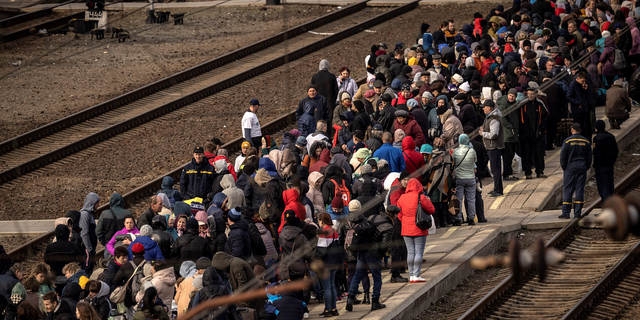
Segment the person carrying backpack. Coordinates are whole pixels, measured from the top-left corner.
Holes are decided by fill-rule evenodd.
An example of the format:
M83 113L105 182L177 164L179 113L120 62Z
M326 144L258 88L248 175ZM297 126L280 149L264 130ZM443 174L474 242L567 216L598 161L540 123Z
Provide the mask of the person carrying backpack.
M361 203L357 200L352 200L349 205L349 220L358 223L354 226L350 249L357 252L357 257L356 270L350 286L346 309L348 311L353 311L353 306L356 302L355 296L357 292L359 282L367 273L368 268L371 272L374 283L371 298L371 311L386 308L386 305L380 303L380 295L382 284L381 270L382 258L385 254L390 246L393 233L393 227L390 219L385 216L379 215L373 215L367 218L362 214Z
M124 302L124 306L127 308L126 315L127 319L133 319L134 308L137 303L134 299L141 287L141 280L144 276L143 271L144 265L147 261L144 260L144 255L145 251L144 246L140 243L132 245L133 260L123 264L117 273L113 280L113 289L122 286L133 276L133 277L129 283L130 290L127 290Z
M178 190L174 188L174 179L169 176L165 176L162 181L161 190L156 193L156 195L162 193L166 194L170 202L170 203L172 209L176 201L183 201L185 200L182 194Z

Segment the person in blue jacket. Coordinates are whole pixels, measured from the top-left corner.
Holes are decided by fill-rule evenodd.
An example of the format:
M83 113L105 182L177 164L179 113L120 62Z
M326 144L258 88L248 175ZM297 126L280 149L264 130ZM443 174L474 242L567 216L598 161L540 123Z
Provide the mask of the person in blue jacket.
M562 146L560 157L561 166L564 172L563 181L563 195L562 214L558 217L566 220L570 218L571 205L574 204L574 217L579 219L584 203L584 190L586 179L586 174L592 163L592 150L591 143L584 136L580 135L581 127L579 123L574 123L571 127L572 135L565 139ZM571 201L575 191L575 201Z
M143 245L145 250L144 257L145 261L150 261L165 260L160 248L157 243L149 237L153 234L153 228L149 225L144 225L140 231L140 235L129 245L128 250L129 254L128 261L133 261L133 255L132 248L134 244L139 243Z
M375 151L373 157L381 159L384 159L388 162L390 171L393 172L401 172L405 170L406 166L403 154L398 148L393 147L392 143L394 138L390 132L384 132L382 137L383 145L379 149Z

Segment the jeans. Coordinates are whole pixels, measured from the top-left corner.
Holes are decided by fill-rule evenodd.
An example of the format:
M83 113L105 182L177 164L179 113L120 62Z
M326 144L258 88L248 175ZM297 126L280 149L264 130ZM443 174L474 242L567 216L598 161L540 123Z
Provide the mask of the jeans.
M427 236L403 236L407 249L407 262L410 276L416 277L420 277L422 260Z
M360 252L362 253L358 253L358 258L356 266L356 272L352 280L351 284L349 288L349 294L355 296L358 290L358 285L363 277L367 275L367 268L371 271L374 283L371 298L379 298L382 285L381 269L382 259L374 257L365 252Z
M348 286L350 287L353 280L353 276L355 275L357 265L357 261L347 262L348 275L347 280ZM367 274L362 278L362 282L363 292L368 293L370 292L370 280Z
M494 149L492 150L487 150L490 162L491 172L493 176L494 186L494 192L502 194L503 192L502 175L501 168L502 170L501 163L502 159L501 158L503 151L503 149Z
M595 176L599 195L604 201L610 196L614 194L614 172L613 167L599 167L595 169Z
M318 278L315 272L311 270L309 270L309 276L312 278L318 279L318 281L315 281L315 282L312 288L311 288L315 294L317 298L323 298L323 293L324 293L321 282Z
M476 179L456 179L456 194L461 203L464 201L466 201L468 205L467 210L467 220L474 220L476 211L475 208L476 184ZM463 221L462 208L456 216L456 220Z
M330 270L329 277L321 280L322 286L324 289L324 295L325 311L336 310L337 290L336 292L335 282L336 270Z

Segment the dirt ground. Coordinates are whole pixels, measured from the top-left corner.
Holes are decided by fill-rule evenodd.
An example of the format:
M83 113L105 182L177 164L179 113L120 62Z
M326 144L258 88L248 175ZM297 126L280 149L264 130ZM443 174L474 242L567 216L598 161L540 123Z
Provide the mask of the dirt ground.
M145 9L110 12L108 24L125 29L131 33L131 40L121 44L108 33L102 41L91 41L91 34L77 35L71 32L64 35L55 35L39 38L34 36L7 43L0 52L0 110L5 116L0 119L0 142L5 140L173 74L273 35L333 11L335 7L312 5L221 7L176 9L174 13L185 13L184 24L176 26L172 23L145 25ZM12 64L20 61L21 65L17 67Z
M416 320L439 319L443 319L458 318L453 315L461 315L469 307L477 302L485 292L487 292L510 274L509 268L491 268L493 269L480 270L474 271L469 277L465 279L456 287L448 292L419 316ZM518 233L518 238L523 249L534 250L536 241L540 236L544 241L548 240L560 230L558 229L549 229L545 230L520 230ZM495 255L508 255L508 246L503 246Z
M255 97L264 105L257 116L263 124L293 109L304 95L304 90L310 78L318 69L320 59L328 59L332 65L330 71L336 73L341 66L349 66L352 70L352 77L357 79L365 75L364 59L373 43L385 42L392 47L399 41L409 44L414 44L422 21L441 21L446 18L458 21L471 21L475 11L486 12L493 4L474 4L421 6L408 13L371 28L372 32L364 32L318 51L313 54L266 73L254 79L238 85L152 123L137 131L134 138L124 139L108 149L87 156L69 165L40 176L31 175L25 182L5 190L6 197L0 205L0 219L49 219L59 216L68 210L81 208L85 194L94 191L106 202L114 191L124 193L189 161L194 146L214 137L218 137L225 142L240 136L239 121L244 111L246 102ZM173 44L162 42L151 50L157 54ZM143 61L141 57L127 72L136 73ZM85 62L64 61L78 68L85 68ZM50 108L59 111L60 105L56 104ZM21 212L19 216L10 213L14 212ZM136 42L127 42L127 47ZM106 73L111 68L102 68ZM150 68L146 64L141 69Z

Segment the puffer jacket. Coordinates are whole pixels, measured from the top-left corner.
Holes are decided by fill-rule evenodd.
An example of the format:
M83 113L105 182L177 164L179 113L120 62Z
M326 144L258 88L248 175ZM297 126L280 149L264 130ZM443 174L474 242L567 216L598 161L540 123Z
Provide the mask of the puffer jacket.
M174 269L172 266L165 268L161 270L157 270L152 277L151 282L157 291L158 298L162 300L165 305L170 306L172 302L176 290L175 287L176 281ZM143 290L140 290L135 298L139 302L141 301L144 294Z
M267 252L263 258L265 261L271 259L277 260L278 256L278 253L276 249L274 244L274 240L270 231L266 227L264 223L260 222L256 222L255 224L258 229L260 233L262 240Z
M461 142L459 146L455 148L452 155L455 171L456 178L461 179L475 179L474 167L477 160L477 156L473 147L469 146L469 143L467 139L466 144Z
M306 101L302 107L303 111L302 115L298 118L298 130L300 131L302 136L307 136L315 131L316 127L316 120L314 116L316 105L313 101Z
M251 256L252 252L251 243L249 233L249 227L246 221L240 220L229 226L230 230L228 236L225 246L225 252L235 257L245 260Z
M277 233L280 233L285 224L285 217L284 213L288 210L293 210L298 218L303 222L306 218L306 210L300 201L300 197L299 193L297 189L288 189L283 192L283 198L286 206L283 211L280 219L281 223Z
M101 289L92 300L89 296L84 300L88 302L98 314L102 320L107 320L109 317L111 309L111 305L109 299L110 288L107 283L101 281Z
M161 250L157 243L148 236L137 236L135 240L131 244L128 248L129 254L129 260L130 262L133 258L132 248L135 243L140 243L144 246L145 250L144 256L145 260L150 261L165 260Z
M222 177L220 184L223 189L222 193L226 195L228 200L227 207L229 208L242 207L246 207L246 200L243 191L236 187L232 175L226 175Z
M122 229L124 222L126 216L133 216L129 210L124 209L124 200L121 194L115 192L110 199L110 209L102 212L96 226L96 235L101 244L106 245L116 232Z
M406 136L410 136L415 140L415 144L420 145L425 144L426 142L425 136L420 126L415 119L410 113L404 124L400 124L397 118L394 121L394 132L399 129L403 130Z
M390 86L394 78L393 74L390 69L390 58L389 56L385 54L386 55L381 55L377 57L376 58L376 62L378 65L374 72L374 76L380 73L384 75L385 79L385 84L386 86Z
M279 241L281 250L283 254L281 260L281 264L280 275L281 279L285 280L298 277L303 277L308 271L306 261L310 261L313 255L312 249L306 237L302 233L302 229L297 226L285 225L281 232ZM297 259L292 256L294 249L296 252Z
M419 198L422 209L427 213L431 215L436 211L431 201L422 193L422 185L415 179L410 179L404 194L399 198L397 205L402 211L398 214L398 218L401 222L402 226L402 236L425 236L429 234L428 230L422 230L416 226L416 215L418 199Z
M207 257L211 259L212 255L209 244L205 238L199 236L199 233L197 229L187 229L184 234L177 239L172 250L171 256L174 261L174 266L178 266L187 260L196 261L201 257Z
M314 209L319 212L324 212L324 203L322 197L322 193L320 190L316 189L316 185L318 181L324 178L322 174L318 172L311 172L308 179L309 185L309 190L306 195L314 205Z

